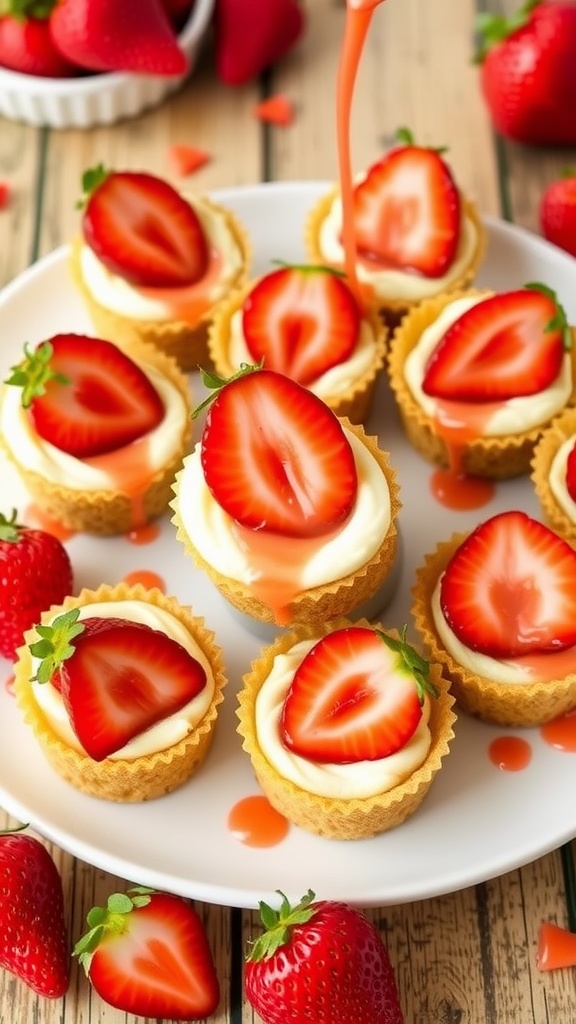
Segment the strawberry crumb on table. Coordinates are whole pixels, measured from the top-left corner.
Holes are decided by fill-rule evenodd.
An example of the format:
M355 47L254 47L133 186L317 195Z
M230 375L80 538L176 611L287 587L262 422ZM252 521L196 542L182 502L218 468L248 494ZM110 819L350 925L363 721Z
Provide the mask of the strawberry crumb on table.
M34 260L68 242L76 232L82 172L98 163L167 176L178 188L204 191L268 181L336 180L334 96L339 49L344 23L344 2L305 0L306 28L299 44L265 74L238 85L227 85L216 75L213 37L208 39L194 76L163 105L138 119L87 132L44 130L0 118L0 285L7 285ZM406 1024L440 1021L497 1024L574 1024L574 968L554 965L571 959L573 943L563 933L576 931L575 849L571 843L502 876L460 891L401 905L369 908L366 912L385 940L396 977ZM356 88L352 124L352 151L355 170L370 166L402 125L408 125L421 143L446 144L459 184L486 216L504 217L538 235L541 193L568 168L576 169L576 145L534 147L496 136L471 58L476 9L480 6L511 15L520 7L516 0L478 4L473 0L433 0L386 0L375 14ZM220 1005L208 1019L210 1024L260 1023L243 994L242 959L250 941L262 932L259 912L196 901L210 944L221 989ZM0 1021L45 1024L126 1024L126 1013L104 1004L92 989L75 959L67 999L46 999L0 969ZM85 932L87 911L141 880L121 878L94 867L44 839L62 876L66 916L72 944ZM78 586L99 584L103 555L78 569ZM511 815L539 814L513 797L518 774L508 773ZM1 700L11 700L10 664L2 661ZM239 53L227 73L242 76L243 68ZM146 546L140 546L137 561L146 569ZM121 827L129 828L130 808L124 808ZM0 826L17 820L0 812ZM0 339L6 333L0 302ZM422 877L426 877L426 850L422 849ZM552 951L543 964L542 942ZM273 855L270 850L254 850L259 858ZM575 754L557 753L563 764ZM74 539L66 545L74 562ZM467 526L476 520L463 513ZM284 888L280 870L276 886ZM233 685L225 700L234 700ZM280 238L277 257L283 256Z

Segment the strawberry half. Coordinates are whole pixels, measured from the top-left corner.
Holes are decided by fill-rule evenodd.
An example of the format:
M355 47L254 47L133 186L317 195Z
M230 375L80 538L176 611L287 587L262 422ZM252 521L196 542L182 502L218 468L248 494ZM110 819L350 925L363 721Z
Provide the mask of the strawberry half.
M82 335L62 334L43 342L32 352L25 346L25 359L13 369L6 383L22 387L22 405L29 409L37 433L46 441L77 458L87 458L116 450L137 440L155 428L163 419L165 412L163 401L147 376L130 357L109 341Z
M355 298L342 277L328 268L311 266L292 266L279 269L263 277L254 287L244 303L242 319L245 338L248 349L255 362L264 361L267 368L285 374L303 385L307 385L331 368L347 359L354 349L359 335L360 313Z
M458 246L460 231L461 199L450 170L437 150L421 147L414 144L409 133L401 133L409 142L393 149L370 168L365 179L354 189L354 222L358 252L366 259L388 267L433 278L443 276L454 260Z
M448 564L441 582L440 601L444 617L457 638L469 648L494 658L513 658L531 653L556 651L576 645L576 552L560 537L540 522L519 511L510 511L496 515L476 528L461 545Z
M41 639L30 646L31 653L42 660L37 675L38 682L52 680L60 692L74 732L89 757L98 762L119 750L131 740L158 722L179 711L202 690L206 682L205 670L180 644L163 633L144 624L115 618L88 617L78 622L78 608L57 617L51 626L36 626L36 632Z
M101 165L83 175L83 187L86 198L82 226L85 242L108 269L135 285L149 287L180 287L197 282L205 274L209 260L208 242L196 212L170 184L155 176L144 172L109 172Z
M422 386L425 393L443 399L475 403L499 401L538 393L552 384L560 372L565 350L572 343L566 317L553 292L542 285L534 284L519 290L493 295L483 299L465 312L448 329L432 353L426 366Z
M339 420L325 404L308 390L281 374L252 367L245 367L228 381L205 374L204 381L218 392L209 409L201 442L201 460L206 483L216 501L234 520L250 530L262 530L294 537L311 537L325 533L341 524L350 513L356 499L357 477L353 453Z
M211 952L202 920L192 905L180 897L136 886L127 893L115 893L109 896L106 907L94 907L88 914L89 931L77 942L74 950L92 985L104 1001L128 1014L150 1019L182 1021L205 1020L215 1012L220 999L219 985Z
M163 5L157 0L58 0L50 16L50 32L55 47L67 59L91 71L120 71L169 76L180 76L188 72L189 64Z
M284 702L281 719L281 737L285 746L300 756L318 762L339 764L384 758L403 748L415 731L421 719L425 692L435 692L428 678L428 665L405 640L405 627L399 640L376 629L356 626L342 628L323 637L308 653L298 667Z

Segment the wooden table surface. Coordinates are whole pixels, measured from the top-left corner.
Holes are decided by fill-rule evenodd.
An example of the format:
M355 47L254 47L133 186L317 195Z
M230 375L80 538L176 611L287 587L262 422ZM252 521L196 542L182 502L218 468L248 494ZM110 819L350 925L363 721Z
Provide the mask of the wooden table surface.
M210 152L212 159L188 182L198 191L270 180L334 179L337 172L334 124L334 83L344 19L344 0L308 0L306 37L270 76L239 89L225 88L216 78L210 41L204 50L200 67L183 89L163 106L135 120L90 131L48 131L0 119L0 180L9 181L14 192L8 209L0 213L0 285L10 281L28 265L70 238L79 222L75 203L83 170L99 162L115 168L144 168L170 178L167 153L170 142L190 143ZM518 870L451 895L366 911L379 924L394 964L407 1024L573 1024L576 1001L575 972L568 970L540 973L536 967L536 938L543 918L576 929L576 909L573 896L574 849L570 845ZM376 159L399 125L410 125L418 141L446 145L458 182L486 214L500 216L538 232L537 203L544 185L576 158L576 151L527 149L495 137L480 95L476 68L471 64L476 8L488 6L480 0L388 0L375 14L356 91L351 142L354 168L360 169ZM136 1020L101 1003L75 964L67 998L55 1002L39 999L8 973L0 973L0 1023L14 1024L131 1024ZM242 961L246 940L256 929L256 912L198 903L212 944L222 988L221 1006L211 1020L220 1024L255 1020L250 1008L243 1000ZM62 875L71 937L79 937L88 908L127 883L51 847ZM283 90L295 103L296 118L289 128L266 128L253 115L254 104L266 94ZM422 871L426 872L426 851L422 849ZM507 6L492 0L493 10Z

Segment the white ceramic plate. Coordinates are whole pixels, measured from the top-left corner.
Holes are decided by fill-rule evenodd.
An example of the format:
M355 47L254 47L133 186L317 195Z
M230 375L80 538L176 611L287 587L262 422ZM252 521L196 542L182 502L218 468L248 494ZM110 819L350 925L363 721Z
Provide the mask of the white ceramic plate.
M440 895L488 879L533 860L576 835L575 756L549 748L535 729L522 733L534 750L528 769L507 773L494 767L487 754L489 742L504 731L459 716L452 749L421 808L405 825L378 838L348 843L324 840L293 827L282 844L262 849L243 845L227 828L227 816L235 801L258 790L235 729L235 697L242 675L261 643L186 558L167 519L159 540L147 547L134 547L124 539L103 540L75 537L67 544L75 569L77 587L117 582L131 569L151 568L165 578L167 589L205 615L225 651L230 680L213 747L199 774L176 793L144 805L116 805L83 796L59 778L46 763L6 688L0 685L0 801L6 809L79 858L131 881L166 889L204 901L251 908L281 889L294 899L311 887L318 896L369 906L392 904ZM404 439L384 380L369 427L391 452L400 477L403 505L400 521L404 552L399 587L382 620L393 627L407 621L412 578L425 553L455 530L467 530L496 511L517 506L539 515L528 479L498 485L496 499L480 513L451 513L435 504L429 493L430 466L412 451ZM63 247L33 266L0 294L1 371L19 359L22 346L63 330L93 331L65 268L67 252ZM234 209L250 230L256 256L254 272L270 269L270 260L303 261L302 228L307 211L326 186L321 183L280 183L218 192L216 197ZM539 279L555 288L572 321L576 323L576 261L533 235L495 219L487 219L490 246L478 283L506 290ZM26 498L8 469L0 465L1 507L25 506ZM7 679L11 666L0 663L0 671Z

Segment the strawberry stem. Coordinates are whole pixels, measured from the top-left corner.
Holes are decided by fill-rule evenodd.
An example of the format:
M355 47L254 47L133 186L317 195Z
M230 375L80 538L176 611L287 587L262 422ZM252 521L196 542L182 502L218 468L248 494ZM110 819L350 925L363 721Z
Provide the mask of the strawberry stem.
M435 697L439 697L439 691L430 678L429 671L429 663L406 641L407 624L402 627L399 639L376 629L376 633L389 649L398 655L401 660L401 669L408 672L414 679L420 704L422 705L426 694Z
M490 49L497 45L528 23L532 11L540 4L541 0L527 0L515 13L510 16L488 12L483 12L478 15L475 25L476 32L479 37L479 43L472 62L479 64L484 61Z
M72 656L75 650L72 641L85 630L84 625L78 621L79 615L79 609L75 608L58 616L51 625L36 624L35 630L40 639L30 644L29 649L33 657L41 660L33 680L42 683L49 682L55 672L63 662Z
M414 133L408 128L403 126L397 129L395 133L395 138L401 143L407 146L413 147L417 147L418 145L415 141ZM443 146L441 147L421 147L424 148L429 149L439 154L447 152L448 147Z
M569 324L567 315L554 290L548 286L540 282L531 282L524 285L526 289L537 291L549 298L556 308L556 313L546 325L544 328L544 332L561 331L563 338L563 345L566 350L570 350L572 346L572 332Z
M313 904L315 893L309 890L294 909L281 889L276 891L282 898L281 907L277 911L261 900L259 906L262 922L267 930L253 943L247 955L247 961L254 962L270 958L275 952L289 941L291 929L294 925L308 922L315 915L315 908Z
M345 271L333 266L314 264L304 264L292 263L278 259L272 260L273 265L285 269L291 269L306 273L323 273L342 278L346 278Z
M149 903L154 890L144 887L134 887L126 893L114 893L109 896L105 907L94 907L88 912L87 921L89 928L88 932L78 940L73 949L73 955L78 957L80 963L88 975L92 957L103 938L106 934L120 935L127 930L130 915L134 909L145 906Z
M192 411L191 415L193 419L197 418L200 412L209 406L215 399L222 388L234 381L251 373L261 370L263 368L264 358L257 364L240 363L240 369L228 378L222 378L217 374L199 367L198 367L204 386L212 392Z
M64 384L70 384L70 379L66 376L51 369L50 363L53 356L53 347L50 341L45 341L32 351L26 343L24 347L25 358L18 364L11 368L11 375L5 380L6 384L21 387L22 391L21 403L24 408L29 408L34 398L41 396L46 393L46 384L52 379Z
M0 836L16 834L21 832L25 830L29 827L29 823L21 823L11 828L7 828L0 830Z
M4 515L0 513L0 541L13 543L18 542L23 526L17 522L17 512L14 508L9 519Z
M49 18L52 11L56 4L57 0L0 0L0 17L5 16L9 16L18 21L23 22L29 18L41 20Z
M88 200L95 190L104 182L111 172L101 163L85 171L82 177L82 195L76 204L76 209L83 209L86 205Z

